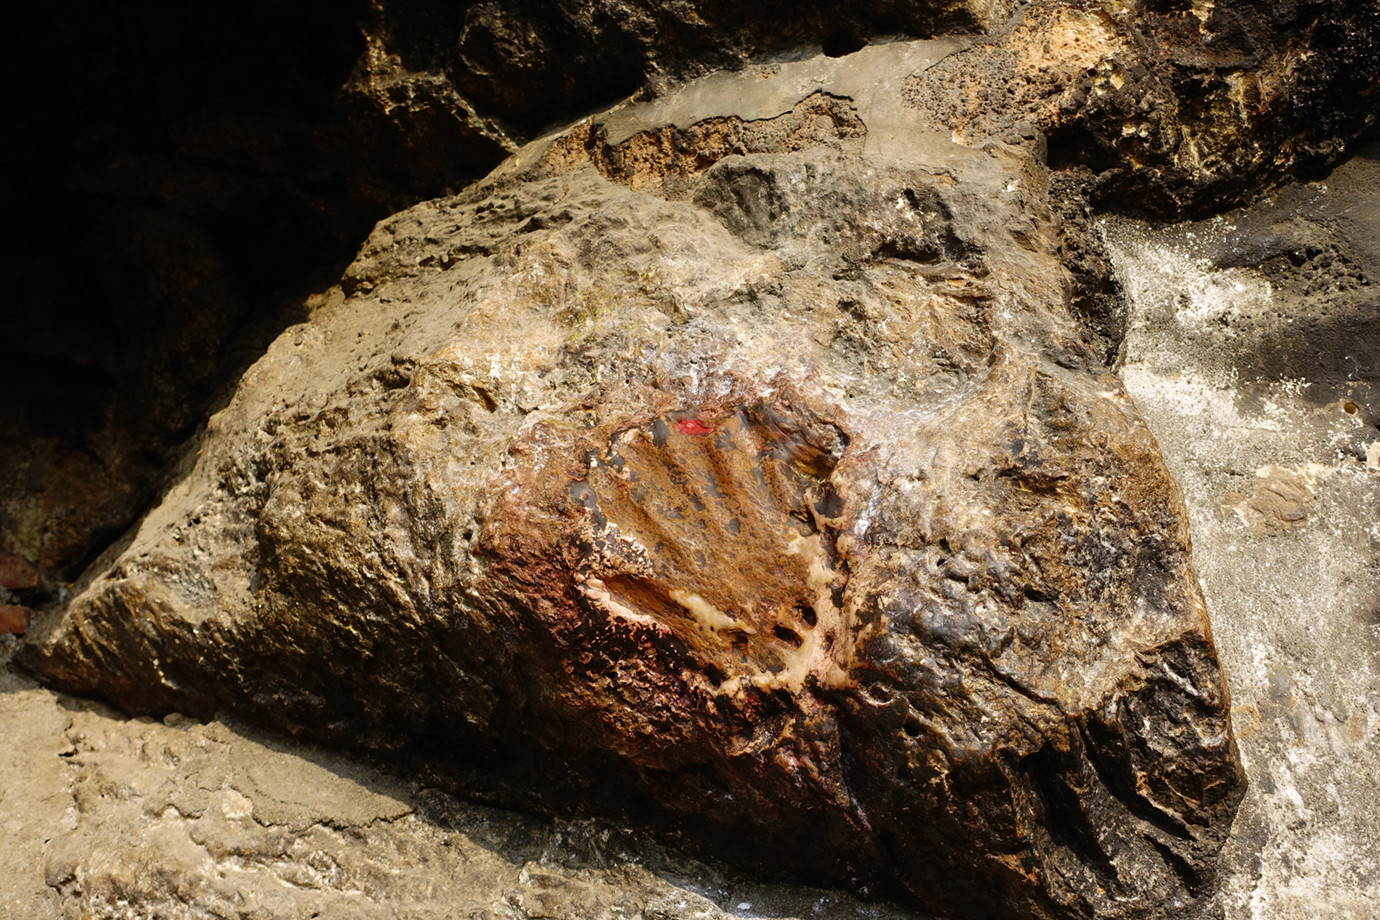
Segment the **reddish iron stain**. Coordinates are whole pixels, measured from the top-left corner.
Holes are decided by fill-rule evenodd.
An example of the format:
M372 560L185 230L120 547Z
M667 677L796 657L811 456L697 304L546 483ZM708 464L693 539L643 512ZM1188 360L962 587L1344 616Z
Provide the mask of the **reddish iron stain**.
M37 587L39 582L38 575L33 566L26 560L18 556L6 553L0 553L0 586L11 589L23 589Z
M21 635L25 633L33 616L33 612L25 607L14 605L0 604L0 634L7 634Z
M674 420L673 426L679 433L690 435L704 435L710 433L711 429L700 420L692 418L683 418Z

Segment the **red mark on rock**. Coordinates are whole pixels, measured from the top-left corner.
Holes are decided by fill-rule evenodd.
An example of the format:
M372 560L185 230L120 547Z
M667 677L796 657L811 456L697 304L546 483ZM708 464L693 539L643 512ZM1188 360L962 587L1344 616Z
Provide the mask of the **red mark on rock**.
M15 605L0 605L0 634L7 634L21 635L26 632L34 613L27 608Z
M712 430L703 421L693 418L676 419L673 423L675 430L683 434L692 435L702 435L709 434Z

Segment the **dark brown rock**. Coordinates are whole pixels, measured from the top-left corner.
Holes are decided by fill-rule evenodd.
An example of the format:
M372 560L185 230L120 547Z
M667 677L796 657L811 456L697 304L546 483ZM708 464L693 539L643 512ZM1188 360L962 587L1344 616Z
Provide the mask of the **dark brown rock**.
M850 5L844 16L834 4L811 0L786 4L775 0L758 6L714 0L669 3L664 0L603 0L597 3L553 2L483 2L459 5L423 0L388 0L374 5L365 28L372 44L346 92L376 101L381 122L393 120L401 107L411 115L423 99L430 123L449 118L499 142L527 138L597 102L611 102L644 89L777 56L795 56L803 48L835 56L860 49L877 36L927 36L947 33L978 34L999 29L1013 10L1008 0L936 0L924 3L871 0Z
M0 587L13 590L18 589L28 589L37 587L39 583L38 575L32 564L20 557L5 553L0 553Z
M370 226L392 207L342 195L342 171L314 131L334 110L333 99L361 50L345 4L216 4L193 11L165 0L139 0L116 7L83 1L60 9L36 7L28 38L6 62L12 86L42 85L40 90L13 93L11 136L2 153L5 214L0 233L11 297L0 336L0 549L26 556L52 585L70 580L145 509L185 441L207 416L212 401L287 323L300 318L301 280L325 268L333 278Z
M1341 1L1277 5L1261 2L1200 4L1146 0L1131 4L1069 4L1052 1L1030 3L1012 29L911 78L907 98L929 117L952 128L962 142L980 144L991 138L1045 146L1052 167L1087 170L1095 177L1092 193L1098 205L1178 217L1235 205L1292 176L1327 169L1378 116L1372 96L1380 79L1380 8Z
M681 831L762 866L837 882L878 885L938 914L1004 917L1192 917L1213 915L1216 857L1242 790L1225 689L1193 570L1181 498L1121 386L1080 339L1043 168L1016 148L960 148L894 103L874 66L931 67L953 47L921 43L709 80L650 106L620 109L528 149L466 194L417 206L381 224L344 278L350 295L278 338L211 424L194 463L109 566L89 572L62 618L39 624L22 659L49 680L140 712L233 710L269 725L448 770L487 773L490 793L564 809L578 803ZM707 121L676 110L731 99Z

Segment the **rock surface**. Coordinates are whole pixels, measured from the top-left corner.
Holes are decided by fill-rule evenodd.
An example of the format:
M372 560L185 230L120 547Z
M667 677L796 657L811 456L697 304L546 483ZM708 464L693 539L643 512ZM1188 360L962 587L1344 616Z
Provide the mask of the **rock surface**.
M1194 559L1211 606L1250 786L1221 859L1226 920L1370 920L1380 887L1372 858L1380 819L1370 792L1380 781L1376 680L1375 561L1380 552L1371 540L1380 464L1365 463L1380 434L1363 388L1374 385L1376 366L1356 367L1345 361L1374 325L1365 321L1367 285L1286 297L1273 310L1263 291L1309 290L1302 278L1319 270L1314 259L1276 261L1283 229L1292 236L1289 252L1336 248L1366 277L1376 270L1375 154L1367 150L1326 180L1284 192L1263 209L1182 228L1119 224L1111 247L1133 297L1126 380L1184 491L1194 536ZM403 798L416 818L386 819L360 835L322 801L309 809L327 825L301 831L241 818L255 852L307 834L339 866L398 867L405 852L409 872L368 872L380 887L366 891L349 872L287 882L270 875L285 864L237 868L241 888L272 888L281 917L329 916L371 903L372 915L403 918L436 916L721 918L731 916L836 918L913 916L851 901L839 894L743 883L686 862L658 857L645 840L629 841L615 828L587 822L553 825L493 809L474 809L429 791ZM92 878L92 893L131 885L137 848L111 849L108 839L130 840L168 808L167 790L195 784L187 774L219 757L213 772L252 803L260 792L230 761L244 729L185 721L167 726L122 718L11 676L0 677L0 732L8 751L0 766L7 849L0 856L0 912L13 917L121 916L122 907L103 913L78 880ZM1238 516L1220 511L1225 494L1255 492L1258 468L1305 469L1313 463L1333 471L1317 481L1302 527L1253 531ZM1335 308L1351 300L1350 332L1294 351L1291 363L1239 375L1237 360L1254 360L1255 338L1225 350L1217 318L1224 314L1288 336L1320 300ZM188 916L198 916L198 893L224 884L212 859L160 877ZM304 770L326 765L359 779L360 769L294 743L251 734L243 740L259 756L304 758ZM188 731L224 739L181 765L159 756L169 741ZM47 856L60 846L76 872L61 894L45 884ZM82 767L74 765L79 717L82 747L145 752ZM124 797L81 794L87 810L76 813L74 782L101 782L114 774ZM391 828L411 842L378 849L376 840ZM127 780L134 766L161 778L136 785ZM98 885L86 866L105 866ZM1184 291L1177 303L1158 295Z
M1153 1L1133 4L1037 2L1028 5L1013 27L910 79L905 98L933 120L950 127L960 142L980 144L993 136L1046 149L1052 167L1087 171L1094 202L1121 210L1185 216L1239 203L1294 175L1324 168L1337 161L1351 141L1376 122L1377 110L1369 99L1380 79L1380 9L1373 4L1180 3Z
M585 820L554 822L458 801L433 787L409 784L317 749L223 722L202 723L173 714L161 722L125 717L89 702L54 694L12 674L0 674L0 726L9 756L0 765L6 847L0 855L0 910L22 920L122 920L129 917L199 920L232 916L303 920L326 917L348 920L626 920L722 920L742 916L828 920L915 920L913 915L834 891L747 882L676 854L622 829Z
M282 328L304 318L303 294L338 273L374 222L401 207L472 183L549 125L705 71L823 53L837 56L894 36L967 35L968 49L896 91L967 144L1000 138L1043 150L1071 179L1056 204L1074 232L1087 190L1106 206L1180 213L1235 203L1264 186L1333 162L1375 116L1377 10L1373 3L1325 2L1017 4L999 0L851 3L741 4L718 0L462 3L421 0L273 3L255 0L192 13L168 0L33 8L43 21L6 61L17 88L44 73L42 92L15 92L1 179L6 205L0 237L13 304L0 337L6 376L0 388L0 552L21 555L44 575L36 602L48 600L147 508L189 438L244 368ZM1124 317L1094 234L1071 232L1065 262L1079 274L1074 306L1105 360L1116 358Z
M845 18L831 5L813 2L748 6L704 0L670 4L657 0L606 0L596 3L480 3L459 7L428 0L392 0L374 5L368 49L347 92L377 109L378 121L414 125L425 140L440 123L508 148L587 103L665 86L668 81L820 49L832 57L858 50L879 36L987 35L929 72L915 74L904 89L907 100L966 144L1000 138L1045 149L1058 168L1081 166L1096 175L1096 193L1121 207L1181 214L1239 201L1288 176L1336 162L1348 142L1376 121L1375 105L1367 100L1379 81L1380 11L1373 5L1331 0L1281 5L1268 3L1096 2L957 0L929 3L864 2L850 5Z
M15 92L0 179L0 245L12 303L0 332L0 551L21 555L44 574L46 600L146 510L187 439L224 398L241 372L285 326L302 320L304 294L336 277L375 223L398 209L474 182L546 127L606 105L646 85L805 46L858 47L873 34L980 28L1002 22L1010 11L1002 0L857 3L842 20L828 3L794 4L789 15L769 15L759 6L714 2L484 3L244 2L191 12L171 0L136 0L116 5L83 0L61 8L36 7L30 37L5 60L7 83L20 88L44 73L41 92Z
M1016 147L958 147L899 102L894 80L938 65L957 45L909 43L708 79L644 106L624 106L528 148L489 179L456 197L422 204L381 223L343 279L344 294L277 339L212 423L182 478L118 551L90 571L60 619L37 624L24 661L52 681L144 713L235 711L266 724L408 760L443 774L461 765L491 776L491 793L684 826L724 852L805 874L883 886L937 913L1019 917L1212 915L1216 858L1242 790L1224 687L1192 566L1181 499L1124 390L1087 347L1071 314L1044 169Z
M1380 902L1380 874L1373 855L1380 844L1380 811L1374 791L1380 780L1380 543L1380 464L1372 460L1380 451L1380 291L1380 151L1373 142L1323 181L1298 184L1253 207L1194 225L1159 226L1109 221L1107 235L1133 304L1123 377L1185 491L1197 563L1233 696L1233 715L1251 787L1224 853L1226 915L1234 920L1304 920L1315 917L1369 920Z

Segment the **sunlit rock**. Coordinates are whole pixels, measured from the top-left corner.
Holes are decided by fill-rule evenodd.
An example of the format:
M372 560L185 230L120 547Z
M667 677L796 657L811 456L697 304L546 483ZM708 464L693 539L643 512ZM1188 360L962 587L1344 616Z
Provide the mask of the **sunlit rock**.
M695 120L657 106L622 108L534 145L465 194L421 204L381 224L344 277L345 294L277 340L208 429L193 464L110 563L89 573L61 621L37 624L24 660L50 680L142 712L231 710L270 725L489 782L490 793L555 808L587 807L678 831L728 856L810 879L876 887L943 916L1191 918L1214 913L1216 859L1242 790L1226 692L1193 568L1181 499L1133 405L1079 335L1042 166L1014 147L963 148L868 88L868 72L809 62L769 77L751 73L697 98L732 98L741 112ZM923 68L926 47L885 50Z

